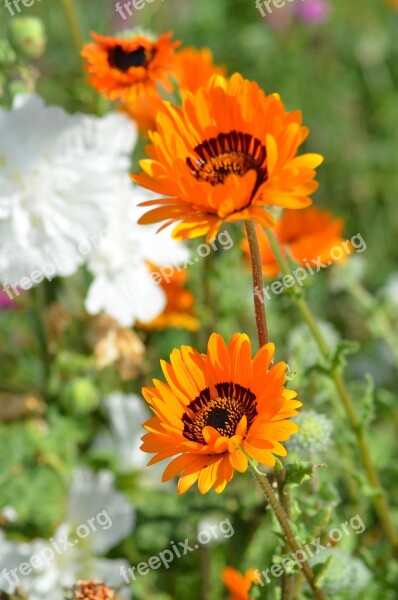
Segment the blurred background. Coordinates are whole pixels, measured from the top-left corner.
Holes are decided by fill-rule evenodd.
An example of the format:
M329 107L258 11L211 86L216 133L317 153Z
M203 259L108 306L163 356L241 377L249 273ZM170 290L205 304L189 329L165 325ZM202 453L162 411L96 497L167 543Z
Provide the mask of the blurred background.
M170 30L184 45L211 48L215 62L258 82L267 93L279 92L289 110L300 109L311 133L304 150L326 156L318 176L320 186L313 203L344 219L346 238L359 233L366 242L366 251L320 273L306 283L309 299L333 346L343 339L359 343L349 358L348 377L353 395L372 412L372 446L385 486L397 498L396 429L398 424L397 397L397 357L383 340L386 328L396 333L398 321L398 101L398 4L392 0L365 0L361 2L310 0L291 2L263 17L254 2L243 0L155 0L125 20L116 12L114 0L76 1L78 20L71 31L67 1L38 0L30 7L23 7L23 16L38 16L44 23L47 42L43 56L28 61L38 92L48 103L59 105L71 112L106 114L111 104L99 100L87 83L76 47L76 35L88 42L92 30L109 36L122 29L139 26L157 35ZM43 285L50 312L42 312L50 342L50 364L43 365L42 341L35 321L25 304L0 309L0 518L3 565L11 564L10 553L20 556L22 543L51 538L60 526L77 520L71 512L72 500L82 494L81 468L90 469L88 498L108 488L127 513L126 529L106 544L89 550L105 559L135 564L167 547L170 539L194 538L203 519L231 519L237 533L225 543L218 541L179 561L169 571L155 571L133 583L133 593L136 598L216 600L225 596L220 574L226 563L246 569L261 555L266 565L271 564L276 537L269 535L272 525L263 516L262 496L249 492L245 477L236 477L232 489L220 498L212 494L205 498L193 491L178 499L173 486L161 486L159 470L147 475L137 442L145 415L138 400L121 401L159 374L159 358L167 358L173 347L189 342L204 350L208 332L215 330L227 336L242 329L254 335L250 276L238 243L228 252L218 252L191 268L188 285L195 298L195 312L202 325L201 332L172 328L160 332L134 331L136 346L129 340L128 359L134 366L121 377L117 364L98 370L94 359L92 326L82 309L82 291L90 276L83 270L75 275ZM288 358L291 369L300 369L292 383L307 407L325 413L334 424L334 443L317 461L329 464L315 482L334 515L332 522L337 525L359 506L368 525L359 555L369 591L357 593L357 598L392 599L397 588L397 570L383 563L383 547L372 509L361 505L368 491L355 463L341 453L341 444L350 449L350 434L340 432L341 417L332 406L330 381L319 373L320 357L309 349L308 333L300 327L298 315L286 297L273 297L268 307L272 340L278 341L277 359ZM57 599L47 572L38 581L47 591L37 591L36 582L29 582L30 599ZM14 17L0 0L0 41L4 41ZM7 107L18 87L10 88L0 66L0 102ZM353 574L343 574L344 555L336 579L349 585ZM315 500L302 500L310 513L318 510ZM344 583L329 597L345 599ZM98 473L105 468L112 481L100 481ZM235 239L243 236L238 226L228 228ZM347 495L346 480L352 481L354 501ZM142 152L142 143L134 155L133 170L138 170L136 159ZM78 572L76 558L70 571L72 580ZM351 542L340 551L354 552ZM128 454L127 464L120 463L123 452Z

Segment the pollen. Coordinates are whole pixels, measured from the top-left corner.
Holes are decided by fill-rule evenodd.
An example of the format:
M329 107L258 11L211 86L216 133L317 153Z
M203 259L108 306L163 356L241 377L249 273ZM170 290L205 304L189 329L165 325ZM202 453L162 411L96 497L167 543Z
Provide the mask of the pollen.
M182 419L184 426L183 434L186 439L204 444L206 443L203 436L203 428L209 426L217 430L222 436L231 438L235 434L236 429L243 416L247 416L248 428L249 428L257 415L256 404L256 397L250 390L232 382L227 383L222 383L215 386L218 394L215 398L211 398L210 390L207 388L201 392L199 396L188 405L187 410Z
M257 172L257 186L266 181L267 177L266 159L267 155L265 146L261 142L250 135L233 131L226 134L222 133L216 137L205 141L195 148L196 158L187 157L187 164L196 179L207 182L213 185L222 184L227 176L233 174L242 176L252 169Z

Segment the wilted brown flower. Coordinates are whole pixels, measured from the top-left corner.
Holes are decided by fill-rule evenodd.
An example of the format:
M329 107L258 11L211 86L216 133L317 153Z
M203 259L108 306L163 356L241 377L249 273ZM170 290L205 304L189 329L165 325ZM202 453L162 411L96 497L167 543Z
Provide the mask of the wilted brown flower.
M33 395L17 395L9 393L11 394L0 394L0 421L10 421L22 418L26 416L39 415L43 414L45 410L45 405L39 398Z
M96 359L96 365L98 369L102 369L108 366L115 365L118 370L121 380L126 381L132 379L138 374L141 368L145 351L145 347L141 340L135 332L128 328L122 328L112 319L103 313L95 319L94 326L91 333L91 342L94 346L94 351Z
M115 600L115 593L108 587L103 583L95 581L79 581L73 586L71 600Z

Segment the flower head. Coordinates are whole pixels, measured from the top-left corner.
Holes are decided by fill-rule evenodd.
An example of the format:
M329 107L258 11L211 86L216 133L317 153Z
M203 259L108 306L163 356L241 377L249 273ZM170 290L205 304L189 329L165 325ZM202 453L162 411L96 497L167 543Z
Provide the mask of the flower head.
M347 257L348 249L343 246L344 242L342 235L344 224L342 219L333 218L329 212L321 210L315 207L310 207L300 211L294 210L284 210L274 228L274 232L280 244L282 251L286 254L286 247L294 260L303 265L309 262L319 260L323 263L339 262ZM281 272L265 232L259 225L257 230L263 266L263 272L266 277L275 277ZM248 253L248 245L246 239L243 243L243 249ZM339 249L338 255L334 249Z
M226 69L220 66L215 65L213 61L213 54L209 48L205 48L197 49L193 47L185 47L175 54L174 70L174 74L179 84L180 90L184 91L188 90L194 93L198 91L200 87L206 87L213 74L226 76Z
M146 191L132 185L127 175L113 190L113 202L106 232L88 258L88 268L95 278L89 288L85 303L87 311L91 314L97 314L103 311L117 321L120 326L129 327L138 320L143 323L147 323L158 317L165 309L167 302L166 293L153 277L149 263L155 263L162 267L177 265L187 259L188 252L184 245L178 244L165 233L156 236L155 228L145 230L137 224L137 220L142 211L132 203L135 193L137 202L148 196Z
M183 106L181 110L166 102L157 119L157 132L149 132L152 145L148 150L149 158L140 162L143 173L131 176L137 183L165 197L147 202L143 206L157 206L142 217L139 222L143 224L165 221L165 226L182 221L173 231L173 237L180 240L207 234L209 238L214 237L223 221L255 220L267 227L274 224L272 216L264 209L273 205L294 208L303 208L311 203L309 195L317 189L315 168L323 161L321 156L314 154L297 155L298 149L308 135L308 129L301 125L300 111L287 112L278 94L267 95L253 82L245 80L237 72L229 80L219 76L212 77L206 88L202 88L194 94L187 92L183 94Z
M189 331L198 331L200 323L194 313L194 305L195 303L193 294L185 286L188 276L188 271L184 268L173 273L169 279L161 278L160 285L166 296L166 306L162 313L155 319L147 324L143 324L143 328L155 330L162 330L166 328L172 328L185 329ZM152 265L152 269L153 273L159 273L159 267Z
M121 174L128 170L136 136L134 125L124 115L111 113L102 118L84 115L70 115L58 107L46 106L41 98L33 96L17 96L11 111L0 110L0 281L7 283L29 277L30 286L46 277L50 281L57 275L71 275L86 261L87 250L93 247L106 222L107 210ZM27 290L29 283L23 284Z
M299 427L298 433L287 443L289 450L295 450L299 452L305 452L313 454L325 451L330 447L331 441L331 437L333 430L333 422L323 414L311 410L300 413L294 420Z
M109 559L103 557L111 548L129 535L134 527L134 508L124 495L115 489L113 473L106 471L101 471L97 474L86 469L80 469L75 473L70 492L66 520L59 526L50 540L38 538L29 543L21 543L4 540L0 529L0 572L5 568L13 568L34 555L41 555L55 547L57 551L52 550L52 559L40 560L28 575L22 577L21 586L27 593L29 600L65 600L64 588L71 588L78 579L83 576L93 580L104 579L111 586L120 586L120 569L129 567L125 559ZM88 535L79 534L79 527L85 527L93 518L97 514L95 528L91 528ZM68 540L67 549L62 546L52 546L55 541ZM12 588L0 581L0 589L11 592ZM125 588L122 593L125 599L130 598L129 589Z
M282 361L271 367L274 351L274 344L266 344L252 360L251 344L247 335L235 333L227 347L221 335L213 334L209 340L207 354L201 354L192 347L183 346L171 353L171 364L162 361L162 369L167 383L154 379L154 387L143 388L144 396L156 416L145 423L143 427L149 431L143 438L142 451L156 454L148 464L153 464L176 455L164 472L163 481L167 481L181 472L177 490L182 494L198 481L199 490L203 494L214 488L220 494L233 476L234 470L245 472L248 466L248 455L257 462L272 467L275 463L274 454L284 456L288 454L280 442L288 440L291 434L297 432L298 426L287 419L295 415L301 403L295 399L296 393L284 388L286 365Z
M243 575L232 567L226 567L222 573L222 577L225 585L231 594L228 600L249 600L249 594L252 584L258 583L255 569L248 569Z
M143 34L127 31L118 37L103 36L93 32L92 37L95 41L86 45L81 54L86 60L86 69L89 74L89 81L97 90L112 100L120 98L124 102L131 102L137 97L155 92L158 82L168 91L173 91L168 75L172 72L173 58L173 51L180 43L171 41L172 33L170 32L155 39Z
M357 597L369 584L372 578L371 573L362 560L338 548L324 549L322 553L312 559L310 564L314 565L325 564L331 557L332 559L329 564L324 578L322 584L324 591L332 598L336 597L348 590L349 590L348 597Z
M73 586L72 594L73 592L72 600L115 600L115 593L105 584L101 582L95 581L80 581Z
M306 2L299 2L297 6L297 12L298 16L302 21L313 24L319 24L325 22L329 18L331 11L331 6L328 0L306 0Z

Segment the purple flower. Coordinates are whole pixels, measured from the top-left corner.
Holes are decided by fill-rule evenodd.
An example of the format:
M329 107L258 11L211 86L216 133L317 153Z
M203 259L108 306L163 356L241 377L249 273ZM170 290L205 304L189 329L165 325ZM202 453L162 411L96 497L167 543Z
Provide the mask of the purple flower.
M330 4L328 0L298 0L298 4L297 13L298 17L302 20L309 23L316 24L321 23L327 20L331 12L331 8Z
M0 289L0 309L3 309L12 307L13 303L13 302L10 298L4 291Z

